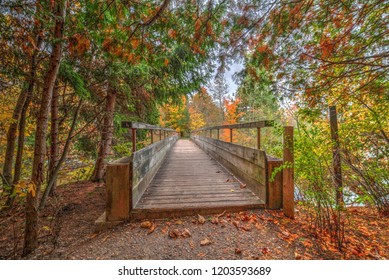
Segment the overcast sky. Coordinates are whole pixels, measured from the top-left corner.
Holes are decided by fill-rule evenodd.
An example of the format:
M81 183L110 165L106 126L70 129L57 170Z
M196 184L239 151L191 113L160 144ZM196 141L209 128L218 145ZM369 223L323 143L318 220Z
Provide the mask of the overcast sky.
M224 77L229 88L229 95L232 97L236 90L238 85L234 82L232 77L235 73L240 71L243 69L243 65L239 63L235 63L230 66L230 70L228 71L224 74Z

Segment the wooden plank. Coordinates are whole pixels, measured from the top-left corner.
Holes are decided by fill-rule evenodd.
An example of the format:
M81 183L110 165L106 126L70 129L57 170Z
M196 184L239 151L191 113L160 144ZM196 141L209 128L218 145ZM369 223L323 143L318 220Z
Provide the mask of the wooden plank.
M107 166L106 177L106 189L107 193L106 200L106 219L109 221L127 220L129 218L130 206L130 164L112 164Z
M190 141L186 140L180 140L176 144L170 151L166 157L165 161L146 190L142 198L131 213L131 217L155 217L159 218L169 215L182 215L195 210L201 212L203 208L210 212L221 209L244 209L263 208L265 203L251 192L249 189L240 189L241 182L234 177L222 166L216 161L212 159Z
M265 120L261 121L245 123L234 124L228 125L216 126L201 128L197 130L192 131L191 133L196 132L209 130L218 129L232 129L237 128L235 129L250 128L256 128L269 127L274 126L274 121L272 120Z
M267 201L267 207L274 210L277 209L281 209L282 207L282 187L283 189L282 180L283 176L282 171L278 171L272 180L271 179L273 172L275 172L276 168L280 167L282 164L282 160L269 160L268 163L268 174L269 182L268 180Z
M263 168L265 168L265 160L266 156L264 152L257 149L241 146L233 143L225 142L220 140L201 137L195 137L196 143L199 141L209 144L218 149L221 149L238 157Z
M255 209L265 208L265 203L256 203L254 204L225 205L219 206L211 205L196 207L197 206L188 207L184 207L179 209L175 208L169 208L159 209L161 208L153 209L148 208L142 209L134 209L130 214L130 219L133 220L149 219L153 219L174 218L184 216L191 216L199 214L204 215L215 214L219 214L225 211L230 212L242 211L246 210Z
M143 149L138 151L133 154L133 165L132 188L132 200L133 206L137 204L143 194L145 190L152 180L158 171L164 160L168 152L177 140L177 136L173 136L153 144Z
M156 130L171 131L175 132L175 130L170 128L166 128L148 124L139 122L122 121L121 126L122 128L139 129L145 129Z
M146 207L147 205L151 205L156 207L161 206L168 205L170 208L177 204L177 207L181 207L183 205L206 204L223 203L227 205L232 203L239 202L245 203L256 202L259 200L253 196L249 197L241 197L243 196L235 197L223 197L214 195L216 196L210 197L196 197L198 198L192 197L187 198L181 197L177 197L174 199L165 198L157 199L145 199L140 201L138 208Z
M267 185L266 174L266 156L264 152L259 150L241 146L223 141L195 136L197 137L193 137L194 142L200 146L204 150L247 184L250 189L263 200L266 200L266 189Z
M137 205L136 209L160 209L169 208L174 209L174 208L178 209L185 208L193 208L208 207L233 206L244 205L248 204L251 205L256 204L260 205L264 204L264 203L257 199L247 200L249 199L241 199L243 200L231 201L224 200L218 201L211 200L207 201L203 201L193 202L189 203L185 201L181 202L172 203L168 202L163 204L155 205L155 208L151 207L153 205L151 204L145 204L141 203Z
M196 192L198 193L179 193L179 199L183 199L183 198L187 199L192 198L214 198L215 196L220 194L220 192L202 193ZM158 196L158 194L146 195L143 197L141 201L150 200L156 200L173 199L173 200L177 199L177 193L171 194L164 193L160 193ZM246 196L252 196L252 194L248 193L244 193L244 194L236 192L232 192L228 193L223 193L223 197L225 197L228 201L228 198L240 198Z

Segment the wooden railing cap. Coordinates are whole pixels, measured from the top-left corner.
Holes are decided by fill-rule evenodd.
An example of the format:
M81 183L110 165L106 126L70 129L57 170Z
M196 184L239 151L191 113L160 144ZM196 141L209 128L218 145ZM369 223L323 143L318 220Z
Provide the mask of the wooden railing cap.
M123 121L121 124L122 128L128 128L139 129L158 130L169 131L173 131L175 132L176 130L170 128L166 128L153 125L139 122L137 122Z
M256 128L269 127L274 126L274 121L272 120L263 120L261 121L252 122L244 123L232 124L228 125L224 125L208 127L201 128L193 131L192 132L202 131L209 130L221 129L246 128Z

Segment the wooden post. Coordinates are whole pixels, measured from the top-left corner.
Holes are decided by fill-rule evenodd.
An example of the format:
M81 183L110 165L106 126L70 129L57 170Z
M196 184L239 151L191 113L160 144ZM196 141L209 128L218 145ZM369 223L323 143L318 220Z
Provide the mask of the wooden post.
M230 141L232 144L233 140L233 136L232 127L230 130Z
M343 204L342 176L341 165L340 148L338 130L337 113L336 106L330 106L329 110L330 118L331 135L333 143L333 162L334 176L336 196L336 201L338 206Z
M294 168L293 139L293 126L284 126L284 135L283 161L286 166L283 170L283 209L285 216L294 219Z
M135 152L136 150L136 136L137 138L136 129L134 128L130 129L132 130L132 152Z
M164 129L164 139L166 139L166 131Z
M212 129L210 129L210 138L212 138Z
M257 149L260 150L261 148L261 136L260 134L261 128L258 127L257 130Z
M268 180L267 191L267 206L268 208L273 210L282 208L282 190L283 186L282 182L283 178L283 172L278 171L275 176L273 181ZM268 158L267 163L268 168L267 169L268 174L268 178L270 178L275 170L281 166L282 166L282 159Z
M151 128L150 132L151 144L153 144L153 131Z
M217 139L220 140L220 131L221 130L217 129Z
M132 206L131 199L132 201L131 195L130 170L131 164L112 164L107 166L106 175L106 189L107 193L106 200L106 217L107 221L115 221L128 220L130 211Z
M162 130L159 130L159 139L161 142L162 138Z

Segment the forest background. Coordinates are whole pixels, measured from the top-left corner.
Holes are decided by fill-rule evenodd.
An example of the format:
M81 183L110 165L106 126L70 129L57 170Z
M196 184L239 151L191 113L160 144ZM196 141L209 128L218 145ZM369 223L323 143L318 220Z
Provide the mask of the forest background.
M56 188L65 183L84 180L104 181L106 162L131 154L132 145L126 130L121 127L121 121L136 121L175 128L185 138L191 131L202 127L270 119L275 121L275 127L263 129L263 149L269 154L280 157L282 152L281 127L286 124L295 125L295 180L299 202L306 210L315 231L330 233L340 249L345 238L343 229L349 214L345 205L354 204L374 207L379 215L389 215L389 176L388 161L389 145L388 36L389 2L382 0L327 1L315 0L286 1L278 0L229 1L186 0L142 1L118 0L32 1L0 1L0 164L1 170L0 207L6 210L21 204L26 208L26 218L23 253L28 256L37 246L39 211L45 207L47 196L56 194ZM329 106L336 106L338 112L343 204L336 202L337 185L333 169L333 144L328 116ZM222 75L232 63L240 63L244 69L234 76L239 88L231 95ZM255 147L255 131L243 130L234 134L233 143ZM138 149L150 144L150 136L139 133ZM222 133L221 138L227 140L227 134Z

